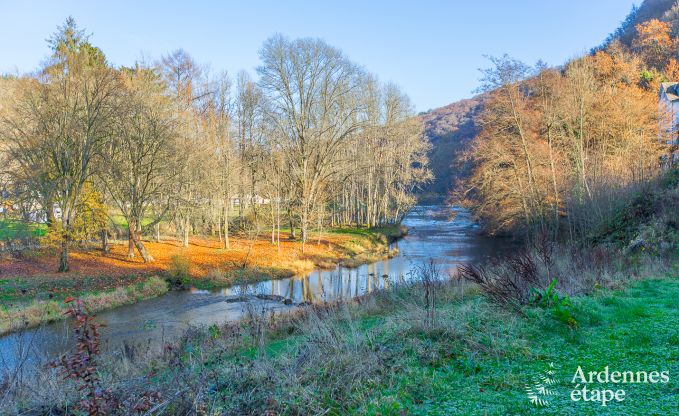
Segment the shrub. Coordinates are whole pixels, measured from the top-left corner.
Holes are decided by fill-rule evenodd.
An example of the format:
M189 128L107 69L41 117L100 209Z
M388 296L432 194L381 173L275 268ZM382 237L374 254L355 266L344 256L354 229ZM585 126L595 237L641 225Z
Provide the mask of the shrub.
M442 285L442 273L439 266L432 260L421 265L417 266L415 270L418 276L419 282L422 286L424 294L424 303L426 314L425 321L425 325L431 326L435 323L436 317L436 299L437 289Z
M543 290L532 288L531 291L531 304L546 309L550 309L556 319L572 327L577 327L577 322L573 315L572 310L573 307L568 296L560 296L556 288L557 280L555 277L551 282L548 287Z
M168 273L170 280L171 284L175 286L185 286L189 284L190 276L190 260L184 256L179 255L175 255L171 257L171 261L168 269Z
M75 330L76 344L73 351L60 357L57 361L50 363L52 367L60 369L60 372L64 379L74 380L78 385L78 389L83 395L79 404L80 409L89 414L93 415L110 413L115 406L110 389L101 388L97 367L97 358L100 352L100 339L99 328L104 325L95 322L92 315L85 309L81 300L68 297L64 302L69 305L66 314L75 320Z
M541 280L537 266L531 255L527 251L522 253L508 257L501 261L486 265L475 266L471 265L462 265L457 269L458 277L478 285L487 297L496 304L519 310L521 306L528 303L532 288L541 287Z

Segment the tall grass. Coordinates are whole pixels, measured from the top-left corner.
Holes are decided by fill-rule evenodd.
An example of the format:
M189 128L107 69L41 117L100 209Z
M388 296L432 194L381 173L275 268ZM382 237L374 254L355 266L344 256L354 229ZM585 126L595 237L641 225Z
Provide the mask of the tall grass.
M159 352L143 346L129 346L104 354L99 360L100 384L108 389L119 404L118 413L129 414L134 401L125 398L148 396L154 391L153 407L164 413L262 413L266 412L306 414L319 413L330 407L343 414L357 403L345 401L350 395L368 401L370 391L365 387L389 373L384 361L394 352L380 349L378 339L385 334L363 330L363 320L366 316L385 317L385 326L390 338L423 331L437 331L431 319L433 290L439 302L459 299L464 290L457 285L429 285L440 278L428 275L413 286L393 286L393 290L379 292L372 296L347 303L336 303L299 308L288 314L278 315L249 303L246 316L242 322L224 326L189 330L179 344L166 346ZM41 368L22 375L22 383L15 383L6 393L0 408L0 413L10 413L34 409L44 412L62 412L78 402L80 395L75 382L59 379L54 370ZM452 317L437 315L436 325L446 325ZM50 380L32 389L27 387L40 379ZM398 311L398 317L388 316Z

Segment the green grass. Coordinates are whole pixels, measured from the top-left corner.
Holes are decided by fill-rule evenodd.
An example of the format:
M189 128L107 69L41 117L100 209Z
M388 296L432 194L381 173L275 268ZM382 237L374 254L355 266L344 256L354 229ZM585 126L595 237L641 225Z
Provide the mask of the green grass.
M378 238L382 235L390 241L401 237L405 235L407 231L405 227L396 224L394 225L388 225L377 227L343 227L333 228L330 232L338 234L345 234L370 237L373 238Z
M346 227L334 228L331 232L337 234L341 234L353 236L349 243L344 247L350 257L342 262L345 267L356 267L362 264L372 263L395 255L398 251L389 249L389 243L393 242L407 234L407 228L400 225L387 225L387 226L367 228L357 227ZM366 247L370 247L371 250L365 251Z
M294 276L294 272L283 268L269 267L248 267L226 270L213 270L207 276L198 278L191 278L187 281L190 285L199 289L210 290L227 287L234 285L255 283L268 280L286 278Z
M367 413L386 413L395 406L412 414L527 414L536 413L565 415L604 414L670 414L676 411L679 400L679 349L676 344L679 334L676 324L679 308L675 301L679 296L679 281L674 279L642 281L621 292L599 294L595 297L575 299L581 328L572 330L548 317L541 317L536 324L523 320L517 321L513 336L481 337L480 342L500 345L501 355L467 352L459 354L459 348L445 340L424 338L438 353L428 362L406 355L400 364L405 370L393 380L393 386L381 391L367 409ZM668 371L675 377L667 384L636 384L620 385L595 383L592 387L626 391L626 401L601 407L598 403L571 402L569 395L574 386L570 383L579 365L586 371L603 371L607 365L611 371ZM549 398L551 406L539 409L528 402L524 388L527 382L548 368L554 362L557 382L553 389L557 394ZM490 327L499 324L493 315Z
M151 389L171 398L167 413L186 413L197 405L211 414L239 414L416 415L524 415L529 414L564 415L675 414L679 400L679 302L679 270L676 266L664 278L630 281L623 290L598 289L591 295L571 298L576 326L565 325L549 308L524 307L521 313L507 311L489 303L477 290L451 283L436 286L436 321L426 322L422 285L396 287L352 303L304 308L291 315L282 314L272 327L258 317L231 325L191 331L169 357L149 360L146 356L121 364L114 360L99 363L115 375L105 375L116 395L130 395L130 389L139 389L136 394ZM609 367L610 371L669 371L669 383L652 384L590 384L590 389L625 389L625 401L610 403L604 407L597 403L571 402L570 395L574 387L571 381L579 365L585 373ZM530 403L524 388L551 367L555 371L549 407L536 407ZM75 401L80 393L63 388ZM148 374L141 385L134 384L141 374ZM177 381L190 387L188 391L180 390Z
M128 228L128 223L125 217L121 214L110 215L111 222L116 226L124 229ZM144 227L151 223L154 220L151 218L144 218L142 221L142 226Z
M87 294L95 294L134 284L144 281L148 278L133 274L125 276L110 276L106 275L92 276L84 276L74 275L59 277L50 276L46 277L40 276L34 276L27 278L20 278L0 279L0 309L4 306L19 306L41 301L54 300L62 300L66 297Z
M108 309L164 294L168 289L166 282L158 277L132 274L124 276L111 276L107 275L87 276L73 274L61 276L32 276L28 278L14 277L0 280L0 334L22 328L26 326L31 327L47 322L63 319L65 310L63 300L70 296L87 300L93 311Z
M10 240L34 237L41 237L45 235L47 231L47 227L46 224L30 223L14 220L0 220L0 240Z
M443 300L437 311L438 321L429 327L413 319L418 315L386 303L376 308L364 307L352 321L330 318L319 332L333 334L330 347L323 347L310 328L287 335L285 331L271 335L264 349L269 374L289 374L289 363L299 359L309 347L322 349L317 367L300 371L297 377L305 379L306 387L288 387L267 381L266 387L254 386L248 397L238 397L242 382L230 382L218 393L235 401L256 400L261 389L290 413L329 409L328 414L419 415L461 414L472 415L507 415L542 414L559 415L674 414L679 402L679 329L676 324L679 313L679 280L673 276L662 279L638 281L621 291L601 290L592 296L572 299L578 327L572 328L557 320L549 310L528 308L524 317L498 309L478 295L452 297L442 294ZM603 371L607 365L611 371L670 371L670 382L666 384L591 384L590 388L625 390L626 400L606 405L570 401L572 379L579 365L585 371ZM525 392L526 384L549 368L550 363L554 364L555 382L548 407L537 407L530 403ZM256 346L235 351L224 367L248 365L254 360L264 360ZM324 389L335 382L350 386L339 394ZM221 410L236 410L225 403ZM376 369L369 366L375 359L379 363ZM348 366L349 378L341 366ZM302 393L298 399L293 392Z
M63 301L68 296L81 298L90 312L95 312L159 296L167 292L168 286L167 281L154 276L143 278L136 277L126 278L108 278L104 277L75 279L44 279L40 278L0 280L0 334L38 325L62 319L67 308Z

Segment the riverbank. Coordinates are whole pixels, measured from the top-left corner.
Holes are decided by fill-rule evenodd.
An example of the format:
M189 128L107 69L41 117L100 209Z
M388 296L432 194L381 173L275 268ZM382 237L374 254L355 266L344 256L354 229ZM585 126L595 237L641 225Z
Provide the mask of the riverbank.
M320 312L296 327L295 336L284 335L288 329L282 328L262 345L250 338L251 346L241 348L219 361L216 381L221 388L210 397L224 397L213 410L232 413L314 414L326 411L330 414L465 414L473 415L532 414L538 411L547 414L669 414L674 411L679 395L679 381L675 376L667 383L644 383L621 385L606 383L589 385L590 389L625 389L626 401L610 403L571 401L571 392L577 386L571 382L579 365L586 371L639 371L676 373L678 337L675 321L679 308L675 301L679 293L676 267L671 275L633 282L621 290L600 289L588 296L578 296L571 300L577 327L568 326L549 310L526 307L522 316L499 309L471 290L456 289L452 284L439 287L436 292L438 305L433 319L429 320L421 287L399 293L382 294L361 304L327 314ZM550 371L554 383L548 387L554 395L538 394L540 377ZM546 402L540 405L531 403L527 386ZM287 385L289 379L297 380L302 386ZM196 348L200 345L187 340L186 346ZM153 380L160 383L167 381L164 375Z
M105 255L95 250L73 252L72 269L69 273L53 273L56 262L55 254L46 250L22 253L20 258L0 258L0 334L61 319L65 310L63 300L68 297L81 297L93 311L100 311L162 295L170 289L185 288L215 289L233 285L301 275L318 268L334 268L338 263L346 267L354 267L393 256L395 252L389 245L407 232L401 225L377 229L363 229L347 228L331 230L320 235L311 235L302 254L300 241L287 241L288 234L282 234L280 251L265 235L255 239L231 238L230 249L222 249L219 241L208 239L192 239L188 248L184 248L174 241L152 242L145 243L155 259L153 263L145 264L139 259L127 259L125 244L113 245L110 253Z
M197 406L211 414L465 414L531 414L537 411L548 414L671 414L675 408L679 393L676 317L679 312L679 265L646 264L617 279L613 289L600 286L590 293L569 298L575 325L564 321L553 309L528 304L518 313L493 304L475 288L455 281L437 281L431 286L423 274L421 284L394 287L351 302L308 307L276 318L256 315L240 323L191 331L178 343L158 356L139 348L129 348L120 356L98 360L103 389L110 387L121 414L145 398L162 413L187 413ZM601 406L601 402L571 401L572 379L579 365L587 371L651 371L670 371L669 383L591 384L587 387L625 389L625 400ZM3 404L8 414L18 409L12 405L20 402L46 411L60 409L79 398L76 384L62 383L50 394L49 383ZM555 381L549 387L553 394L538 396L549 404L533 405L526 387L536 393L540 377L547 374ZM426 300L428 294L436 299L434 306ZM49 403L38 401L51 396Z
M402 254L378 267L362 269L366 283L389 272L384 284L360 297L343 289L358 280L356 275L339 273L322 285L319 272L298 289L309 292L312 284L322 293L342 292L350 295L312 305L275 308L252 299L237 305L200 293L178 301L178 309L132 310L133 317L100 315L96 320L108 324L119 343L102 336L102 353L96 357L100 391L110 391L112 413L129 414L142 405L169 414L194 412L197 408L208 414L528 414L537 411L558 414L599 414L603 408L594 403L570 402L572 375L580 364L587 371L602 371L606 365L617 371L677 371L674 327L677 310L674 300L679 294L679 258L670 250L651 250L653 240L645 239L647 249L631 251L625 244L593 246L538 245L525 251L508 250L506 260L473 260L485 242L460 230L473 231L473 223L462 211L448 222L445 207L417 207L405 223L412 228L410 237L399 244ZM69 409L83 397L76 381L62 381L57 370L47 369L33 376L28 369L10 377L21 382L7 392L5 414L28 408L55 413ZM622 407L609 403L603 412L637 414L646 406L660 414L667 411L666 401L676 403L677 384L672 375L673 384L625 385L628 396ZM546 371L555 371L554 397L548 397L551 406L539 409L531 403L526 387ZM23 352L33 339L33 348L43 351L45 343L64 337L62 332L24 332L6 344ZM485 285L473 286L453 277L461 259L477 266L478 273L496 277ZM185 327L170 341L163 335L172 322L192 316L194 326ZM227 320L230 308L237 309L238 320ZM486 252L498 254L498 247L487 246ZM508 288L503 298L493 289ZM408 280L398 278L407 272ZM213 319L194 319L206 315Z

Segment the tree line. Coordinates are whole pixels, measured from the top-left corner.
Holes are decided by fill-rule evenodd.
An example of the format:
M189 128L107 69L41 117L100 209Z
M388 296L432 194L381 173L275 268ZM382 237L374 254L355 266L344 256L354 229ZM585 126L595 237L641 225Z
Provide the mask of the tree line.
M658 103L658 92L662 81L679 81L677 41L670 22L653 19L637 25L630 47L614 39L606 47L570 61L561 67L551 69L541 62L532 67L508 56L490 58L492 66L482 72L482 90L488 94L481 118L482 129L478 140L467 155L473 166L471 176L458 184L455 196L485 222L493 233L547 234L552 238L582 239L609 219L640 189L655 178L672 157L674 138L671 118Z
M15 217L28 221L43 218L50 228L47 239L60 247L59 271L69 270L69 251L75 243L101 238L102 248L107 250L111 214L122 215L128 227L128 257L139 255L147 262L153 260L143 243L143 235L159 237L161 223L170 229L187 247L192 234L216 235L227 249L234 227L260 233L269 227L272 244L280 244L281 227L290 226L291 237L300 239L303 251L311 230L343 225L376 226L399 222L414 203L414 190L430 178L426 156L429 146L408 97L393 84L382 84L342 52L318 39L290 39L277 34L263 44L256 78L241 70L233 81L227 73L213 74L179 49L154 62L138 62L129 67L114 67L70 17L48 41L52 52L47 62L33 74L3 78L0 108L0 156L2 160L2 188Z

